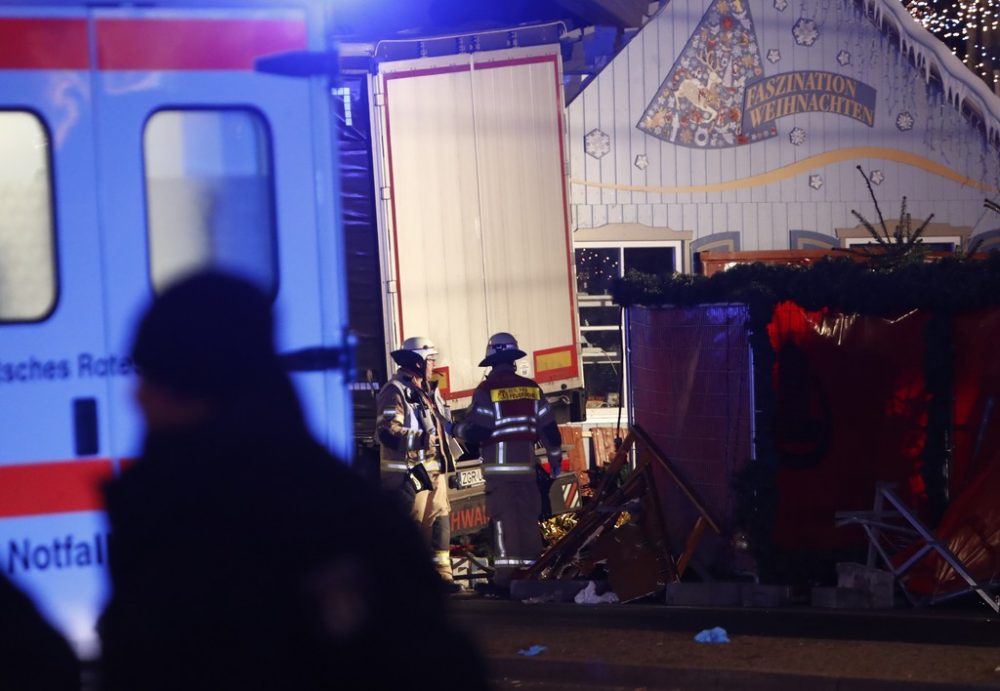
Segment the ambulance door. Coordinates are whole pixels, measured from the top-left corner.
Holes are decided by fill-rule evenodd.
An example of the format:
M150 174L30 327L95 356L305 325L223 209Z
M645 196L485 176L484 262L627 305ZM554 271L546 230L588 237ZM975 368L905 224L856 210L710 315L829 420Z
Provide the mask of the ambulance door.
M33 597L40 608L86 655L96 640L92 627L105 597L106 536L99 485L113 473L108 424L108 383L120 374L120 363L111 360L105 346L104 296L101 291L102 262L97 220L87 18L81 10L0 7L0 563L6 576Z
M219 267L253 279L274 297L279 351L287 353L309 351L292 377L317 437L346 459L350 451L350 410L341 354L346 322L343 258L327 105L328 77L294 79L262 74L253 69L259 57L322 47L321 23L309 8L241 10L230 5L224 12L210 9L97 9L93 12L99 69L95 79L102 223L112 347L124 351L129 347L137 319L152 297L179 276L198 267ZM123 455L138 451L141 433L125 382L115 381L112 439Z

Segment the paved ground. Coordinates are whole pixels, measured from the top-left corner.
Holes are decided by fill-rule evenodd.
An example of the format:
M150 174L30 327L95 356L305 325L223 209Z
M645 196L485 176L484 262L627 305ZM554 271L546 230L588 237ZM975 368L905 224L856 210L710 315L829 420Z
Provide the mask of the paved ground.
M456 620L473 635L490 661L497 689L571 689L719 689L817 689L821 691L963 690L1000 689L1000 620L983 607L963 610L906 610L853 612L809 609L688 608L653 605L614 605L528 604L506 601L469 600L453 602ZM732 637L729 644L704 644L693 641L695 632L721 625ZM517 654L537 644L547 649L532 657Z

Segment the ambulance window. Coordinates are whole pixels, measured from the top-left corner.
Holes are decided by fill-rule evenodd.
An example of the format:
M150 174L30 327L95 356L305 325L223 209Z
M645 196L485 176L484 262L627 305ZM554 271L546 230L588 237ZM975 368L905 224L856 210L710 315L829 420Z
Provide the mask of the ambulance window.
M269 132L261 115L248 109L217 110L162 110L150 116L144 131L144 160L146 185L150 272L154 288L158 293L174 279L193 270L212 267L234 272L253 280L273 295L277 287L273 185Z
M53 310L56 301L57 285L48 133L39 118L32 113L20 111L2 111L0 115L0 243L0 322L42 321Z

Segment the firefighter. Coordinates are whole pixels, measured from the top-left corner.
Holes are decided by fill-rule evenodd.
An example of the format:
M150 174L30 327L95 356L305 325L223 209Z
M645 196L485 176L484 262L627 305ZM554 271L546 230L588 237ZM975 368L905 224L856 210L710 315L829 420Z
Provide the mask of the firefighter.
M492 367L485 380L475 389L467 416L456 428L455 435L480 446L486 483L487 511L492 521L495 572L494 585L501 589L507 588L515 570L530 565L543 547L538 521L543 508L537 480L538 466L534 449L536 442L542 442L553 477L560 473L562 459L561 438L553 412L537 383L516 373L515 362L527 354L518 348L517 340L510 333L500 332L490 338L480 367Z
M399 492L432 549L435 568L449 589L458 590L453 579L450 557L451 530L448 491L448 473L455 472L454 457L450 441L451 423L450 413L431 378L437 353L430 340L423 337L412 337L405 340L400 349L391 352L392 358L400 367L380 392L377 401L376 435L381 447L381 475L383 488Z

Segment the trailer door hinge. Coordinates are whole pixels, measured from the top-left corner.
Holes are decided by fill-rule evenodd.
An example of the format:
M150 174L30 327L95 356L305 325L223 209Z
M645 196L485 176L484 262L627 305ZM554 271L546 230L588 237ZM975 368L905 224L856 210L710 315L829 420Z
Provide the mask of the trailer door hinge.
M381 199L386 201L392 199L391 188L387 186L380 189L380 193Z

